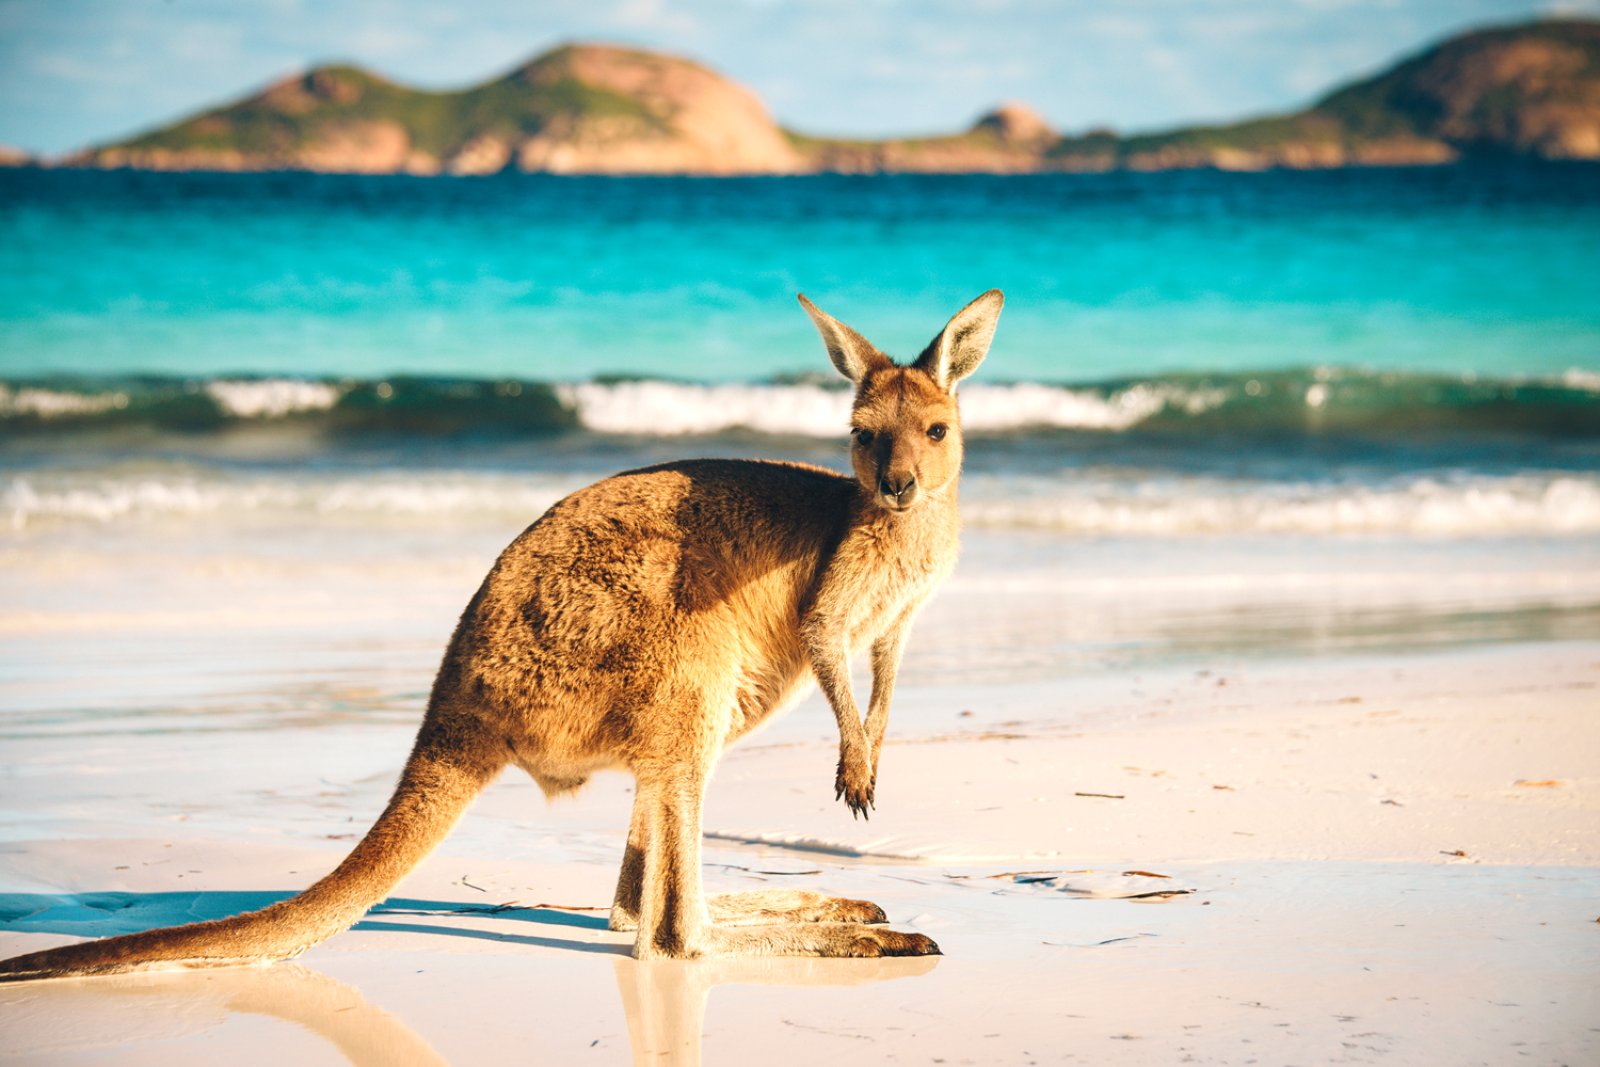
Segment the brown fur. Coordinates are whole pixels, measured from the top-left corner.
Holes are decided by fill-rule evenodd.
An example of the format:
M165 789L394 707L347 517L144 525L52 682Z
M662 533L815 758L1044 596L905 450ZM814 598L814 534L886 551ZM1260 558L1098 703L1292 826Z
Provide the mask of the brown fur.
M876 905L794 890L705 896L700 883L701 804L713 765L724 749L794 699L815 676L837 716L841 742L835 792L860 816L873 807L875 778L900 654L913 618L955 563L959 523L955 489L963 454L954 384L977 366L989 344L1003 300L992 290L962 310L911 367L896 366L856 333L802 299L839 370L854 381L852 478L801 464L728 460L686 461L620 474L575 493L555 505L505 550L464 612L438 673L418 740L387 810L337 869L302 894L256 913L52 949L0 962L0 980L112 973L161 967L225 965L293 957L358 920L442 839L478 792L508 763L524 768L550 796L577 788L599 769L629 770L639 783L612 914L613 929L639 929L634 955L642 958L747 955L871 956L938 952L929 938L866 925L885 919ZM850 687L848 657L869 648L874 680L864 719Z

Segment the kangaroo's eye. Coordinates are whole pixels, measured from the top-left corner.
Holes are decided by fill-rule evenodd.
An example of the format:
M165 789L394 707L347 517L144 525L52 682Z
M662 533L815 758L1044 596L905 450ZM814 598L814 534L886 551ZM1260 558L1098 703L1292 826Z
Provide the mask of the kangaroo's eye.
M875 435L872 431L858 428L852 430L858 445L863 446L871 445Z
M947 434L947 429L946 424L936 423L928 428L927 435L936 442L944 440Z

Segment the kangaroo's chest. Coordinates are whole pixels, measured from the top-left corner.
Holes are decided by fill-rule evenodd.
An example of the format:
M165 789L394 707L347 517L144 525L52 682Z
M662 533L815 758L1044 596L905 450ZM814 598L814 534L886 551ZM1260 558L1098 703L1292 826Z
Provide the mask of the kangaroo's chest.
M850 647L855 651L865 648L902 619L907 612L916 612L930 597L953 568L954 552L930 552L904 555L885 561L881 566L867 569L854 595L848 630Z

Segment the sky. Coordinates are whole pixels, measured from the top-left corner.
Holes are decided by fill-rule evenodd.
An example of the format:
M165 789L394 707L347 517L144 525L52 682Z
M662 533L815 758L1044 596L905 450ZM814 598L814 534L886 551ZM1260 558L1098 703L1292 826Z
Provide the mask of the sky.
M564 41L606 41L662 49L696 58L755 90L785 126L817 134L871 136L953 131L1001 101L1024 101L1068 133L1104 125L1125 132L1232 119L1304 106L1338 83L1372 72L1458 30L1562 14L1600 17L1600 0L302 0L0 0L0 143L50 155L127 136L252 92L279 77L328 61L352 61L417 88L457 88L484 81Z

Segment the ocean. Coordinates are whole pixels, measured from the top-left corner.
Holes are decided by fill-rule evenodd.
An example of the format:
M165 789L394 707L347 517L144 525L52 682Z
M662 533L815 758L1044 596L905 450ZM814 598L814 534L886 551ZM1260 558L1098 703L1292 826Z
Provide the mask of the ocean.
M1260 174L1197 172L1032 177L826 177L732 180L503 177L477 179L12 171L0 173L0 452L8 468L2 505L13 526L163 508L303 505L432 508L434 500L320 492L299 474L348 466L356 475L420 466L447 482L436 505L448 508L465 484L454 471L566 480L678 454L770 453L838 463L847 400L794 296L802 290L901 358L914 355L954 309L987 287L1005 288L1009 301L994 354L964 392L976 521L1086 532L1163 533L1232 531L1450 533L1600 530L1600 167L1512 165ZM115 475L131 453L150 458L135 480ZM275 489L228 494L249 471Z
M800 290L899 358L911 358L962 303L994 286L1008 295L993 352L960 395L969 442L962 501L970 537L948 609L985 622L985 641L924 641L923 676L946 684L1286 649L1294 654L1474 640L1594 638L1600 622L1600 166L1505 162L1435 168L1249 173L641 179L518 176L444 178L0 170L0 585L0 624L18 638L1 666L12 710L99 701L62 685L102 670L108 707L130 663L167 663L163 693L184 668L170 659L168 624L205 641L260 618L195 611L217 588L294 606L270 617L304 630L272 655L314 657L348 646L341 671L404 646L406 694L420 691L453 617L499 548L564 493L613 471L690 455L778 456L845 468L848 396L794 297ZM337 589L407 581L430 590L403 642L338 641L303 619ZM65 667L70 635L105 626L121 635L99 668Z

